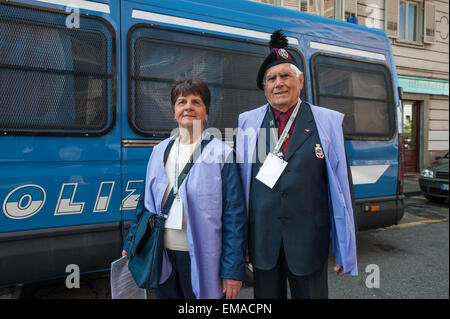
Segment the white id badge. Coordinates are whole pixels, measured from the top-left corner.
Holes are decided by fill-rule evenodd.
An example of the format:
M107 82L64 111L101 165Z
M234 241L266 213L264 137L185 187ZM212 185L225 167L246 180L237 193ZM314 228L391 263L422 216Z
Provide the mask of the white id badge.
M282 159L276 156L272 153L269 153L266 158L256 177L260 181L270 188L272 189L281 175L288 163Z
M172 205L167 218L165 222L165 228L168 228L180 230L182 229L183 211L183 207L181 198L177 197L175 197Z

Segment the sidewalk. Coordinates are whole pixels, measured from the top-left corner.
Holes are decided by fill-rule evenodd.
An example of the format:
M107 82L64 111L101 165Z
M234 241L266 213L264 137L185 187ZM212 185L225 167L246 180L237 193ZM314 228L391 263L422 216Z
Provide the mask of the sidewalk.
M420 189L419 182L419 178L420 174L415 174L409 173L404 175L403 184L403 191L405 196L408 196L421 195L422 193Z

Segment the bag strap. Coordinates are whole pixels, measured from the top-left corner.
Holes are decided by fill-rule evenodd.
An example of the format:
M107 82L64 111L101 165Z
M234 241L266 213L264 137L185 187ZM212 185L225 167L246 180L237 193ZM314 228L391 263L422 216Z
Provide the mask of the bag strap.
M191 156L189 161L187 163L178 177L178 185L182 186L181 185L195 162L208 143L212 141L213 136L208 136L201 141L197 146ZM167 217L174 200L175 196L174 195L174 189L173 186L166 200L164 205L161 210L161 214L165 217Z

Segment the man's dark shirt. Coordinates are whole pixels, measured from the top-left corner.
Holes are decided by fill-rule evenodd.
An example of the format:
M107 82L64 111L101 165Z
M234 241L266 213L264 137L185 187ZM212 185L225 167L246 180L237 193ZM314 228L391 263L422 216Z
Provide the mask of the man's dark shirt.
M272 107L271 108L272 111L274 116L275 122L275 126L277 127L278 131L278 138L280 137L289 119L295 108L296 104L294 106L290 108L287 112L282 112ZM282 145L281 149L285 157L295 125L295 118L286 138L285 142Z

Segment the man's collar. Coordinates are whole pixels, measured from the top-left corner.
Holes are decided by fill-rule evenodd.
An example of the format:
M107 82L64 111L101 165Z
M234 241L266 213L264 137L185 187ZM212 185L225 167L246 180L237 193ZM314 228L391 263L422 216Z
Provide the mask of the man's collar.
M269 104L273 113L275 121L276 120L278 120L279 116L284 113L285 114L288 116L290 116L293 112L297 104L296 102L293 106L288 109L288 111L284 112L280 111L276 109L272 106ZM301 105L302 102L302 101L303 100L299 99Z

